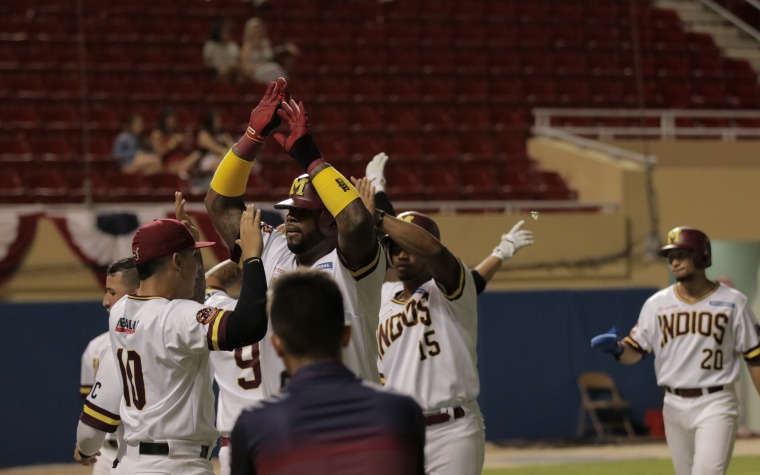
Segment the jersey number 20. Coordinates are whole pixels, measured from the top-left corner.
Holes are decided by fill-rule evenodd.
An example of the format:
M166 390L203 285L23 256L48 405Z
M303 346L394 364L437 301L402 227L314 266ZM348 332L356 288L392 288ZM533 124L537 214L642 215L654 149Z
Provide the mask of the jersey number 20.
M146 396L140 355L135 351L129 349L126 353L126 362L123 358L124 354L124 349L120 347L117 351L117 357L122 377L123 394L126 406L131 407L133 403L136 408L140 410L146 405Z

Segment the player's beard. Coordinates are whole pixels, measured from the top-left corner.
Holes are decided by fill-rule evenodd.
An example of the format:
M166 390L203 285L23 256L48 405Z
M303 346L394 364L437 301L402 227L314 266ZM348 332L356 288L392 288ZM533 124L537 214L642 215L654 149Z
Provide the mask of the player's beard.
M675 276L674 277L677 282L683 283L687 283L693 280L695 275L694 273L686 273Z
M323 234L317 230L315 230L308 234L298 233L286 237L288 249L292 252L297 255L305 253L309 251L322 242L326 238Z

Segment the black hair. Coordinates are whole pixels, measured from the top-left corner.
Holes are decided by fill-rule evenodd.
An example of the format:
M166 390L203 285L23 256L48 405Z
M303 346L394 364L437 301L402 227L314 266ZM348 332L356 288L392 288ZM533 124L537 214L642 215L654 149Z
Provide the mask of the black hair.
M340 359L345 324L343 300L341 292L334 280L322 271L314 270L300 270L284 274L275 281L272 288L270 314L273 331L283 342L287 352L295 356L329 359Z
M143 263L141 263L136 265L137 272L141 281L147 280L150 277L157 273L163 266L173 255L173 253L163 256L151 260Z
M120 272L122 273L122 280L125 286L135 288L139 287L139 277L133 257L128 257L120 259L114 261L109 264L106 270L107 275L112 276Z
M209 37L213 41L217 42L221 41L221 34L226 24L228 23L226 19L221 19L214 23L211 28Z
M216 131L214 127L214 118L218 115L217 111L213 110L208 110L205 114L202 121L203 129L212 134L213 135Z
M170 107L163 109L158 119L158 127L156 127L166 134L172 132L167 128L167 124L168 118L172 116L176 116L176 113L173 108Z

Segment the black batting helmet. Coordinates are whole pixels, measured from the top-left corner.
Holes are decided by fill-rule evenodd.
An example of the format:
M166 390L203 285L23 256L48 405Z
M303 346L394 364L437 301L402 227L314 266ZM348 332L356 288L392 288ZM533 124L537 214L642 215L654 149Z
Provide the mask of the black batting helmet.
M680 226L669 231L666 244L659 250L658 255L666 258L671 250L680 249L692 250L691 258L696 268L700 269L704 269L711 266L711 247L709 237L703 232L693 227Z

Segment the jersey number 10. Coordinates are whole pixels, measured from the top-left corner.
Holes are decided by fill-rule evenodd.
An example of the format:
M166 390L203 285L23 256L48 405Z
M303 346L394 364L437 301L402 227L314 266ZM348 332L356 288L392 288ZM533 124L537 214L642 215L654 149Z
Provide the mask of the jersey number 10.
M131 407L133 402L136 408L140 410L146 405L146 396L140 355L135 351L129 349L126 353L126 361L123 360L124 349L120 347L117 351L117 358L122 378L123 394L126 406Z

